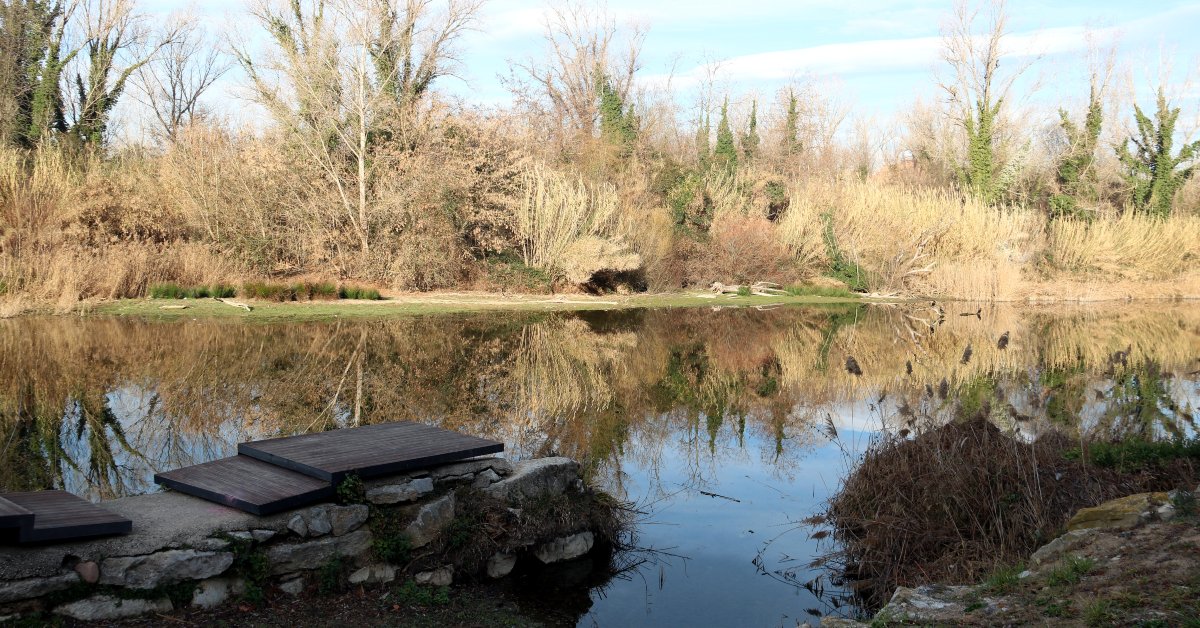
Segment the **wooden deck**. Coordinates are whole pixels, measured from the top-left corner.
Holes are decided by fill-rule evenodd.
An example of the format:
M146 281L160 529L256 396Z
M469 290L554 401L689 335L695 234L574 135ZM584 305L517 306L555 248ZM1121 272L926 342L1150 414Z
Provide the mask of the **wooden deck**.
M356 474L365 479L503 451L503 443L466 435L414 422L396 422L239 444L239 453L337 485L348 474Z
M34 514L25 508L6 499L0 498L0 528L21 528L30 525L33 519Z
M155 482L181 492L258 515L266 515L329 499L336 493L333 483L315 478L246 456L240 455L216 461L157 474Z
M34 543L85 538L129 533L132 529L132 522L70 493L55 490L31 492L0 494L0 499L20 507L33 514L32 521L20 527L18 540L23 543Z

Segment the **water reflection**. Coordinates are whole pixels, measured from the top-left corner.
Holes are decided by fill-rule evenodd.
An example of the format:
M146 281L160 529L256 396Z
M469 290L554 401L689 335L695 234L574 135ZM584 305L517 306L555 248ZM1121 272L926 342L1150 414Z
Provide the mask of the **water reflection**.
M0 484L6 491L61 487L97 500L152 491L152 473L232 454L238 441L398 419L414 419L505 441L516 458L556 453L581 459L597 482L623 497L657 506L642 539L683 558L656 563L628 583L609 586L585 619L605 625L695 616L711 624L719 597L744 613L751 603L765 605L750 624L800 618L822 602L793 584L805 581L813 540L800 538L773 543L758 565L751 562L767 540L814 510L845 471L845 455L826 438L830 429L850 436L986 411L994 422L1032 439L1041 429L1103 430L1116 434L1171 434L1193 432L1200 353L1200 309L1185 305L1107 308L1024 308L922 304L864 307L644 311L568 314L491 314L284 325L207 321L168 323L110 319L32 318L0 322ZM759 569L786 582L751 577Z

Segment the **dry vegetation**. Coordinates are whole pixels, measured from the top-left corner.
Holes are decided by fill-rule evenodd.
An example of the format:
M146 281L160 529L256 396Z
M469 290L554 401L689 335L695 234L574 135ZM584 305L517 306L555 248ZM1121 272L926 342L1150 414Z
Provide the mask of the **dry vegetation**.
M232 58L196 22L176 17L157 26L130 0L108 3L78 0L62 6L89 9L45 14L43 38L79 55L55 82L29 83L5 74L16 105L0 109L0 313L44 303L68 310L80 301L142 297L157 282L193 285L255 281L355 281L395 291L459 288L525 291L673 290L715 282L812 282L825 275L861 291L985 300L1200 296L1200 218L1186 145L1169 182L1141 179L1106 146L1126 144L1132 98L1112 95L1113 65L1092 65L1093 102L1116 102L1101 109L1104 126L1088 145L1068 115L1050 133L1002 99L1025 66L996 78L1006 26L1002 3L961 4L946 23L944 56L950 71L938 84L959 98L945 107L913 104L896 133L872 126L814 78L782 87L772 102L720 93L715 69L694 95L644 87L637 79L645 33L577 3L556 8L546 15L547 58L514 62L508 80L513 104L484 112L446 103L434 86L459 69L461 35L476 20L479 2L262 2L247 17L265 33L257 46L235 45ZM118 99L122 91L75 93L66 84L102 69L147 107L150 139L136 142L108 131L110 107L87 119L92 97ZM205 105L205 90L234 65L270 123L257 130L234 130ZM2 28L16 39L38 14L40 4L8 0ZM48 88L60 98L61 119L41 128L23 113ZM1139 185L1154 190L1154 207L1138 205ZM111 68L97 49L98 41L114 47ZM22 60L5 50L7 68Z

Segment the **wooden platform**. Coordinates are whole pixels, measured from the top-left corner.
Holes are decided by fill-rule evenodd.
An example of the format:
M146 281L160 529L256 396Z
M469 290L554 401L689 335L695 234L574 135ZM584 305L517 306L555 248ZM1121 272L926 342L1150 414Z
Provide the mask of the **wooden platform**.
M0 528L15 528L19 529L32 524L33 517L33 513L25 508L6 499L0 498Z
M25 510L33 515L32 520L19 526L18 540L23 543L33 543L64 540L69 540L128 533L132 531L132 522L70 493L55 490L45 491L0 494L0 501L5 501Z
M318 479L246 456L241 455L158 474L154 478L157 483L181 492L258 515L266 515L329 499L335 495L335 487L331 482Z
M351 472L365 478L380 476L503 451L503 443L466 435L414 422L396 422L239 444L238 453L334 484L338 483Z

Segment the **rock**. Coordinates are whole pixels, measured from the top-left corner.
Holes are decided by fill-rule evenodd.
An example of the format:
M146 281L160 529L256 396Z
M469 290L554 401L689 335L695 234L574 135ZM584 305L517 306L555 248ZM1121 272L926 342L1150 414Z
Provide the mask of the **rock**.
M159 586L187 580L198 580L220 575L232 566L234 558L231 552L210 552L188 549L184 550L170 550L144 556L110 558L103 560L99 584L123 586L139 589L152 589Z
M305 519L307 525L309 536L316 537L328 534L332 531L332 525L329 512L326 506L318 506L309 510Z
M287 524L287 528L298 536L305 537L308 535L308 528L306 523L304 517L298 514L291 518Z
M435 586L449 586L453 581L453 565L447 565L434 570L417 573L414 578L417 584L423 584Z
M293 577L282 581L278 586L281 591L293 597L299 596L304 591L306 584L304 576L298 574Z
M362 504L329 507L328 512L332 527L333 536L342 536L359 528L367 521L369 510L367 506Z
M251 541L259 543L264 543L270 540L276 536L276 532L269 530L263 530L244 531L238 531L230 532L228 536L245 541ZM294 519L299 519L299 524L304 526L303 519L298 516ZM305 534L308 532L305 526Z
M369 489L366 493L366 499L372 503L381 505L401 503L414 501L434 490L433 480L427 477L410 480L401 484L384 485Z
M535 550L534 554L542 563L547 564L568 560L582 556L590 551L594 543L594 534L590 531L585 531L577 534L557 539L541 545Z
M349 582L352 584L380 584L389 583L395 580L397 569L390 565L381 563L367 566L356 571L349 576Z
M1049 563L1057 562L1064 553L1071 552L1077 549L1083 545L1097 533L1091 530L1079 530L1066 533L1041 547L1032 554L1029 560L1029 565L1036 568Z
M358 557L370 549L372 537L370 531L361 529L339 537L331 536L312 541L278 544L268 547L266 551L274 574L284 574L304 570L318 569L338 557Z
M547 495L561 494L567 490L579 476L580 468L578 463L566 457L553 457L519 462L509 477L486 488L486 493L497 498L517 503Z
M500 481L501 477L496 472L491 469L486 469L478 474L477 474L472 484L473 488L485 488L496 482Z
M200 582L193 593L191 605L207 609L222 605L233 596L243 594L246 589L246 581L240 578L215 578Z
M960 620L965 612L966 604L961 598L969 595L975 589L965 586L924 585L915 588L899 587L887 605L879 611L878 617L903 619L905 623L913 622L918 623L953 624Z
M1170 521L1176 516L1176 507L1172 504L1168 503L1160 506L1156 509L1155 513L1158 519L1162 521Z
M1142 493L1108 501L1098 506L1079 510L1066 526L1069 531L1089 529L1112 530L1118 531L1132 529L1144 521L1160 505L1168 501L1167 493Z
M80 575L74 572L69 572L55 576L43 578L32 578L0 583L0 603L6 603L43 596L58 591L66 589L80 580Z
M516 563L517 558L515 554L499 552L490 557L487 562L486 567L486 573L489 578L497 579L507 576L513 569Z
M219 538L206 538L194 544L191 549L194 549L211 552L217 552L227 550L231 544L227 539ZM172 547L180 547L174 544Z
M94 584L99 581L100 572L99 565L93 561L84 561L79 563L75 566L75 570L81 580L86 583L90 584Z
M138 599L122 599L107 595L98 595L64 605L54 609L53 613L81 621L94 621L126 618L154 612L161 613L171 612L174 608L168 599L162 598L152 600Z
M451 481L474 475L488 469L499 475L507 475L512 472L513 466L508 460L501 458L482 458L453 463L434 468L429 471L434 482Z
M453 492L422 506L415 519L405 530L413 548L419 548L425 546L440 534L443 529L454 519L455 509L455 500Z
M863 623L855 620L835 617L823 617L820 624L822 628L868 628L869 624Z

